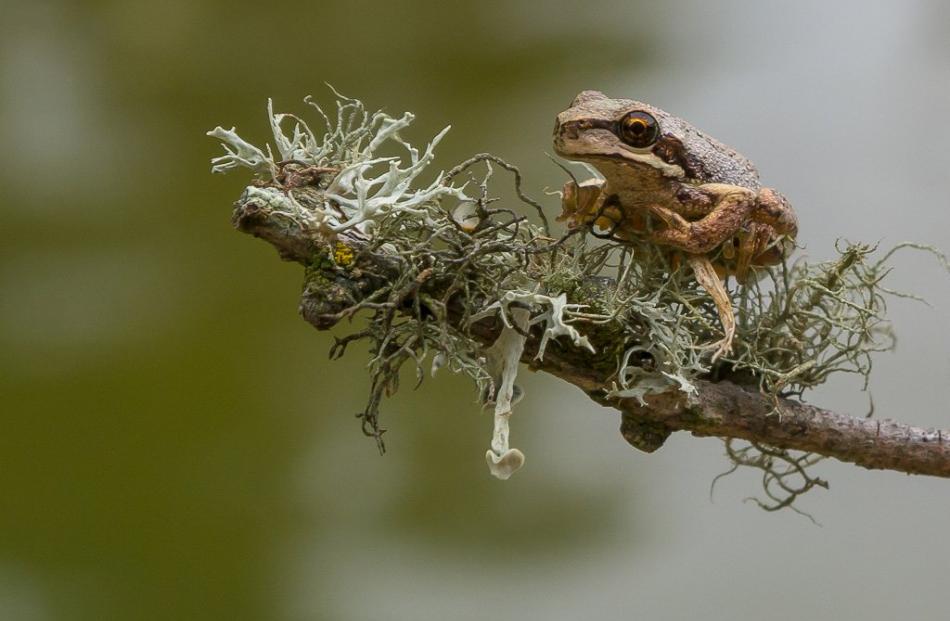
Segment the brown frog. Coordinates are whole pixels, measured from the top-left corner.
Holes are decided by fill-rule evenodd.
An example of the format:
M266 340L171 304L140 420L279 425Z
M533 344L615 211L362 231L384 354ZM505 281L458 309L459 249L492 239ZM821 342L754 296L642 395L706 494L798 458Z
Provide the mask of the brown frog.
M593 225L621 241L642 240L664 246L687 260L698 282L715 301L725 337L715 344L714 360L730 351L735 332L733 308L720 276L732 274L744 282L751 266L777 265L794 246L798 220L788 201L776 191L760 185L757 170L748 159L684 121L648 104L626 99L612 99L597 91L582 91L567 109L557 116L553 147L558 156L591 164L604 178L564 185L562 220L572 227Z

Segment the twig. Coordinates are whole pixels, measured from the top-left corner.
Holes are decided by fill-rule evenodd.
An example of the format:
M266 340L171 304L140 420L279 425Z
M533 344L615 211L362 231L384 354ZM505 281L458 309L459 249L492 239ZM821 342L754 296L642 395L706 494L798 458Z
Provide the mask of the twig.
M488 161L493 162L513 173L515 180L515 189L518 196L521 201L533 207L537 212L542 223L543 229L546 235L550 235L550 227L542 205L533 199L524 194L522 188L522 177L520 169L497 156L486 153L480 153L462 162L448 171L445 175L446 182L450 181L456 176L471 166L481 161Z
M727 380L695 380L695 394L690 397L677 390L646 396L644 406L635 399L610 399L606 396L611 373L604 370L603 360L583 349L550 345L542 362L535 358L540 342L539 334L532 332L521 361L578 387L598 403L617 409L625 416L667 432L688 431L693 435L744 439L764 446L815 453L872 469L885 469L950 478L950 443L944 441L950 430L923 429L888 420L870 420L825 410L796 400L765 394L757 388ZM301 307L302 316L319 329L333 327L326 318L347 316L336 314L356 301L364 300L387 283L373 282L366 273L397 280L400 264L377 253L358 253L367 262L365 270L353 270L349 280L334 282L340 292L305 291ZM238 229L271 242L283 257L305 263L322 251L319 241L252 205L238 203L233 219ZM432 299L442 299L451 283L426 277L414 281L410 289L397 292L402 296L417 290ZM491 322L477 322L470 327L470 337L484 345L492 343L499 329ZM459 323L467 311L450 303L446 307L449 322ZM340 240L358 250L366 245L366 241L342 234ZM612 351L614 343L598 342L595 334L591 341L596 351ZM387 387L377 384L372 391L375 406ZM598 286L611 286L607 279L599 279ZM379 433L367 428L367 432L379 438Z

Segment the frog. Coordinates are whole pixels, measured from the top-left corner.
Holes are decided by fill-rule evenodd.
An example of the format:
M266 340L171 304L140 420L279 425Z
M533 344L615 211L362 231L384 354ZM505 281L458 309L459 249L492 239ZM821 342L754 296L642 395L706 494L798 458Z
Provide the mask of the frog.
M713 362L731 352L736 330L734 312L723 279L732 276L745 283L754 268L780 264L793 249L798 230L798 219L789 201L776 190L761 185L757 168L748 158L685 121L651 105L636 100L611 98L597 90L584 90L576 96L567 109L556 116L553 145L556 154L565 159L585 163L598 175L585 181L569 180L562 189L562 212L558 219L572 229L583 226L607 232L604 236L620 242L648 242L668 249L674 267L684 258L697 282L709 295L716 306L724 337L710 346Z

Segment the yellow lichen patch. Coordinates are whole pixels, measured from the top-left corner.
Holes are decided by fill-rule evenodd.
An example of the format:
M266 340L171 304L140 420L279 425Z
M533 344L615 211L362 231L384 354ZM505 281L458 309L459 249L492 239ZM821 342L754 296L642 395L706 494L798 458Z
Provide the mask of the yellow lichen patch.
M353 263L355 254L351 248L341 242L337 242L334 247L333 254L333 259L339 266L347 267Z

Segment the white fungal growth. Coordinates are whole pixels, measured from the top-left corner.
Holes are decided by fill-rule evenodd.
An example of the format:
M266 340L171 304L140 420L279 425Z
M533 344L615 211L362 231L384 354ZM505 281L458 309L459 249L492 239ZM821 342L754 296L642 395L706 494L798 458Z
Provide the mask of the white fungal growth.
M228 154L211 159L213 173L225 173L236 168L243 167L249 168L257 174L269 173L274 174L276 170L273 160L258 148L242 139L236 132L233 126L229 131L219 126L206 133L207 135L220 140Z
M506 292L499 301L489 305L470 319L474 322L497 313L502 320L504 327L495 342L486 351L488 369L494 386L494 430L491 448L485 455L492 476L505 480L523 465L525 458L523 452L509 447L509 418L512 413L512 406L521 396L520 391L514 384L526 340L526 335L531 326L542 323L546 326L543 333L536 358L542 359L549 339L567 336L575 346L595 351L588 339L567 323L572 315L585 306L577 304L568 304L564 292L554 297L535 292L517 290Z
M464 231L468 233L474 232L480 220L477 214L476 203L471 201L462 201L452 213L452 220Z
M535 301L550 305L549 311L532 321L532 324L544 321L548 326L543 333L536 359L542 360L549 339L561 336L568 336L576 347L583 347L594 353L595 349L586 337L581 335L575 328L567 324L565 314L585 308L585 305L567 303L566 294L562 292L556 297L533 295Z
M395 139L408 150L410 160L408 166L400 168L401 160L395 157L370 159L356 162L346 167L336 176L326 192L326 199L333 202L349 215L348 219L331 228L335 234L392 212L403 212L421 216L426 215L425 204L449 195L463 201L468 199L460 188L442 184L442 173L427 187L420 189L410 189L416 178L431 162L434 157L434 148L451 128L445 127L428 145L421 157L417 149L396 138L396 130L411 122L412 116L407 114L402 120L390 119L388 124L384 124L363 153L369 157L385 139ZM385 163L388 169L385 173L371 176L377 166Z
M511 310L511 318L514 323L504 327L494 343L486 351L488 369L493 381L494 427L491 449L486 452L486 458L491 474L500 480L505 480L524 465L525 457L521 450L509 448L509 419L512 413L512 407L520 395L516 393L515 379L526 339L523 334L528 327L529 311L523 307Z
M536 292L513 290L505 293L500 300L489 305L471 318L472 322L498 313L507 329L513 326L507 314L513 311L508 308L512 305L541 310L528 321L529 327L543 322L547 326L543 332L536 358L542 361L549 339L567 336L576 347L582 347L594 353L595 349L586 337L568 323L573 315L587 306L580 304L569 304L564 292L554 297Z
M617 381L613 383L611 389L606 396L611 399L635 398L642 405L646 405L645 395L667 392L671 386L677 386L680 391L690 396L696 394L696 387L683 375L662 370L667 364L662 354L657 351L650 352L660 369L659 373L647 370L640 366L630 364L630 358L635 353L648 351L645 347L635 346L626 350L622 359L617 375Z
M241 167L249 168L259 176L275 178L282 164L288 163L325 169L334 175L325 188L322 209L311 209L310 219L318 220L327 232L337 233L354 227L367 234L375 222L384 217L401 213L425 217L427 206L446 197L471 202L461 188L445 183L441 171L430 184L421 188L412 187L434 159L436 147L450 128L446 127L430 141L422 153L400 137L399 133L413 122L414 116L408 112L397 118L380 111L370 113L359 100L348 98L334 91L338 98L335 120L308 98L306 102L315 107L327 128L320 139L304 120L293 114L274 113L272 101L268 100L267 109L274 144L261 149L241 138L233 128L226 130L219 126L206 134L221 141L227 154L212 159L212 172L223 173ZM406 152L404 156L379 154L380 150L393 146ZM286 195L292 196L292 188Z
M295 200L292 193L286 193L274 187L265 187L247 186L240 200L245 203L254 202L273 214L290 220L303 230L317 231L323 228L328 217L327 213L323 211L308 209Z

